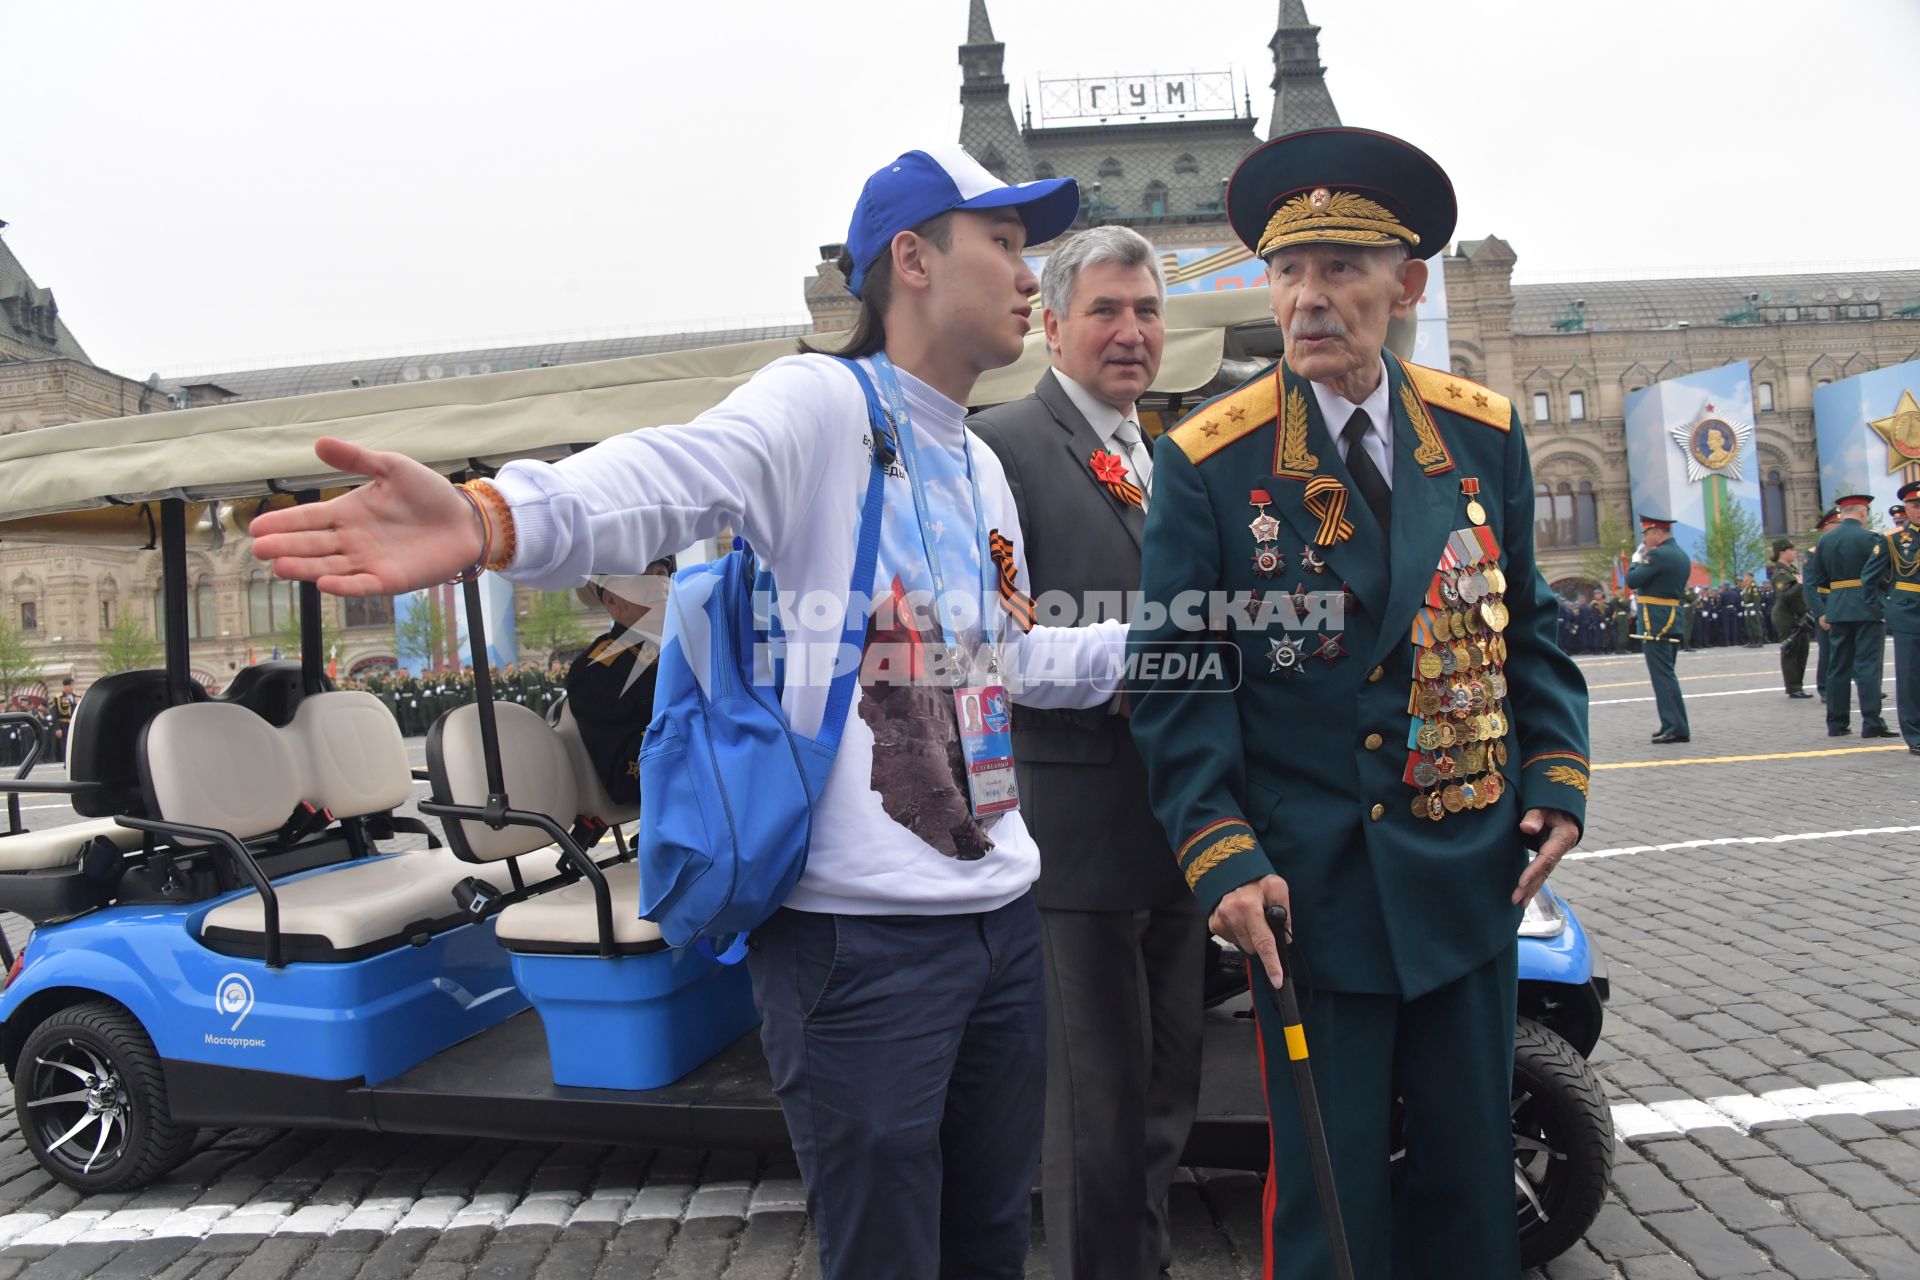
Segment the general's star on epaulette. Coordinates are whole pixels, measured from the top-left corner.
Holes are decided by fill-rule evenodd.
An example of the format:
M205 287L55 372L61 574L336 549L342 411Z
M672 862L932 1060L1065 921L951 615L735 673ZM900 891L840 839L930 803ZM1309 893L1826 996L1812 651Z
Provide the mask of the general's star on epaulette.
M1244 419L1246 412L1244 407L1235 405L1224 410L1224 414L1231 422L1238 423Z
M1485 409L1489 407L1489 398L1485 393L1481 392L1473 395L1473 400L1477 408Z
M1452 399L1458 399L1464 394L1459 386L1452 384L1445 386L1445 393Z

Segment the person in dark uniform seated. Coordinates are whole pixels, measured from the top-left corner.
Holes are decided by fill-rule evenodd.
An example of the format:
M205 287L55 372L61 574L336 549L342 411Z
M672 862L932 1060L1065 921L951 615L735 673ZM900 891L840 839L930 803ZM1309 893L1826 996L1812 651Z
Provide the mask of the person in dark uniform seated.
M566 678L567 702L579 727L580 736L611 799L620 804L638 800L638 757L645 731L652 717L660 638L668 587L676 562L670 557L651 563L643 576L603 577L577 590L582 599L604 607L613 624L573 662Z

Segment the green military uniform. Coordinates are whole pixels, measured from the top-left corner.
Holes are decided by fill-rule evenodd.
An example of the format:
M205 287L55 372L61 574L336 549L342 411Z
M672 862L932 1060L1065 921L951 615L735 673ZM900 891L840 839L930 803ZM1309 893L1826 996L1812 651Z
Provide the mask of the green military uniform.
M1920 755L1920 528L1910 519L1905 527L1885 535L1892 567L1884 609L1886 625L1893 637L1896 669L1896 707L1899 732L1911 751ZM1899 492L1911 513L1920 499L1920 481L1902 487Z
M1850 734L1850 692L1857 688L1860 702L1862 737L1892 736L1881 715L1884 648L1884 600L1893 570L1887 540L1870 532L1857 520L1844 518L1821 539L1812 579L1817 591L1825 588L1824 612L1831 636L1826 692L1826 714L1829 737Z
M1775 594L1771 621L1776 634L1780 637L1781 666L1785 691L1789 697L1808 697L1803 688L1809 644L1809 631L1814 629L1805 592L1796 567L1781 560L1779 555L1794 546L1789 540L1781 539L1774 543L1769 575Z
M1749 578L1742 590L1742 628L1745 645L1758 646L1764 642L1761 615L1761 591L1758 585Z
M1134 698L1134 732L1148 763L1152 798L1188 881L1209 915L1228 891L1272 873L1289 881L1300 976L1311 986L1306 1025L1330 1126L1338 1181L1361 1276L1387 1275L1386 1257L1415 1246L1431 1250L1425 1275L1495 1276L1514 1229L1508 1104L1518 909L1508 903L1527 856L1515 827L1523 809L1543 805L1583 818L1588 776L1585 682L1555 641L1556 601L1533 565L1532 478L1523 436L1505 398L1465 380L1386 357L1395 456L1390 535L1361 502L1345 505L1346 536L1327 518L1330 484L1357 493L1310 387L1282 366L1193 413L1160 450L1145 542L1144 597L1166 602L1189 590L1253 593L1292 607L1230 631L1243 676L1234 696L1194 696L1191 681L1153 681ZM1322 1275L1325 1251L1284 1061L1266 1054L1274 1145L1273 1240L1291 1275ZM1449 1185L1450 1195L1389 1206L1384 1147L1397 1035L1406 1089L1447 1082L1409 1109L1409 1174ZM1135 650L1175 649L1192 640L1171 617L1162 627L1136 626ZM1340 620L1317 632L1299 625L1351 591ZM1270 1001L1256 1000L1264 1042L1278 1035ZM1476 1151L1493 1160L1490 1183L1472 1181ZM1249 525L1270 512L1279 524L1264 541ZM1444 728L1451 750L1427 732Z
M1687 741L1690 737L1690 727L1675 668L1684 633L1683 601L1692 567L1689 556L1671 539L1649 550L1628 569L1627 586L1637 594L1643 652L1653 689L1660 723L1654 742ZM1671 522L1643 516L1643 524L1651 528L1670 528Z

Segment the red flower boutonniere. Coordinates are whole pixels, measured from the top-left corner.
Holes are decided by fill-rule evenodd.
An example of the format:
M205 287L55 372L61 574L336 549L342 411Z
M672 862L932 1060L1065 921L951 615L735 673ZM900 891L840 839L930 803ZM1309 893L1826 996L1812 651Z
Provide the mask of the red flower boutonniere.
M1097 450L1090 456L1090 467L1095 476L1120 502L1138 508L1143 506L1141 489L1129 481L1126 462L1121 456L1104 450Z

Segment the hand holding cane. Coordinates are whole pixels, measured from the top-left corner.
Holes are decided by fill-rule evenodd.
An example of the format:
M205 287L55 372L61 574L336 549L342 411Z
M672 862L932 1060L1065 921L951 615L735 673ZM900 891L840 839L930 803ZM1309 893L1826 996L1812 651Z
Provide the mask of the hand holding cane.
M1353 1280L1354 1274L1334 1178L1330 1151L1319 1106L1296 994L1291 979L1292 967L1288 964L1282 985L1273 992L1282 1023L1285 1046L1296 1090L1304 1135L1322 1214L1336 1280ZM1288 935L1288 912L1283 906L1266 907L1267 922L1282 947Z

